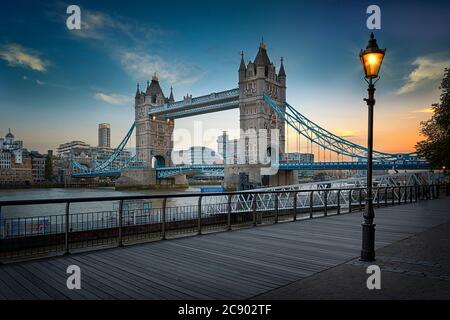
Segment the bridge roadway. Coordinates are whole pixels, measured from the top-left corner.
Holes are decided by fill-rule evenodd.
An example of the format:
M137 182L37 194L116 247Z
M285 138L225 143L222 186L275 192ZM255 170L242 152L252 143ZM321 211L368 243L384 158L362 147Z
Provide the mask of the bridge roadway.
M0 299L247 299L305 278L358 257L361 244L361 213L351 213L320 218L190 237L85 253L0 266ZM450 221L450 197L421 201L411 204L376 209L376 221L377 225L376 246L380 248L444 223ZM73 263L81 268L81 290L68 290L66 286L66 268Z
M290 162L280 162L277 168L284 170L365 170L367 167L367 163L362 161L358 162L352 161L347 162L312 162L308 163ZM197 171L219 175L223 175L224 165L180 165L182 166L162 167L156 168L158 178L168 178L177 174L186 173L190 171ZM373 165L374 170L388 170L392 169L403 170L425 170L430 168L429 164L424 161L385 161L383 162L375 162ZM115 176L120 175L120 169L117 168L100 171L73 173L71 177L76 177L111 176Z

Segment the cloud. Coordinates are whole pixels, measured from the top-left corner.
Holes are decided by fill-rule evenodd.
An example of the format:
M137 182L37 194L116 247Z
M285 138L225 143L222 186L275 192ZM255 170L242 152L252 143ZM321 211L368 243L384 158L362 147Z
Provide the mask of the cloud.
M82 10L81 25L81 30L68 30L70 34L74 35L81 38L96 40L105 40L103 39L113 40L117 38L117 34L118 32L136 42L147 42L153 39L157 35L165 34L165 32L159 29L153 28L117 15L112 16L105 13L84 9Z
M100 92L98 92L94 94L95 99L111 104L116 105L126 105L131 104L132 100L129 96L122 95L118 94L108 94Z
M434 109L431 107L428 107L424 108L412 111L415 113L434 113Z
M36 84L40 85L44 85L46 83L37 79L36 80Z
M70 30L69 32L75 36L91 42L95 45L100 45L107 49L107 53L117 60L128 75L135 80L148 78L156 71L158 75L158 78L171 84L184 85L189 85L199 80L203 75L200 68L195 65L172 61L168 62L161 54L157 54L152 50L146 47L155 42L162 36L166 38L171 32L140 23L140 22L119 16L83 9L81 30Z
M344 138L354 137L356 136L356 132L352 130L344 129L339 129L335 130L336 135L337 135Z
M29 68L36 71L43 72L47 70L48 63L42 60L39 56L39 54L18 44L11 43L0 47L0 58L8 62L8 65L12 67L24 67Z
M204 74L199 67L192 65L174 62L168 62L159 55L141 54L128 50L124 50L119 55L119 59L126 72L132 77L136 79L148 77L156 71L159 79L166 81L171 84L184 85L189 85L199 80Z
M406 83L396 92L399 95L409 93L414 91L419 88L429 84L434 84L438 81L442 79L445 67L450 67L450 59L439 60L428 57L419 57L412 63L415 65L415 69L408 75L406 79Z

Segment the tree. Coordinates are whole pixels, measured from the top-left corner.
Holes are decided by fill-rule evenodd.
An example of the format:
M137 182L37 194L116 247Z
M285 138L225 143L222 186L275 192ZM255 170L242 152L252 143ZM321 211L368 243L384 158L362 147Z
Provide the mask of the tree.
M433 168L450 168L450 68L446 68L444 72L444 77L439 88L441 90L440 103L431 105L434 113L430 120L421 122L421 132L426 138L425 140L421 141L416 144L416 149L419 155L425 157Z
M49 154L48 154L46 159L45 166L45 178L48 182L49 181L53 179L53 169L52 156Z

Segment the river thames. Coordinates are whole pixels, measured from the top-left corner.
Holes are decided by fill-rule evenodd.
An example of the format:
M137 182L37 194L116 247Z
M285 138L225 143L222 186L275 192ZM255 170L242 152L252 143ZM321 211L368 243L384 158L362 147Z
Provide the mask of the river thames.
M39 189L24 189L0 190L0 200L23 200L46 199L68 198L91 197L121 196L132 195L147 195L193 193L200 192L201 186L192 186L187 189L179 190L150 190L128 191L116 191L113 187L109 188L61 188ZM5 219L10 218L17 218L45 216L64 214L65 204L53 204L49 205L37 205L23 206L5 207L1 209L1 217ZM118 201L110 201L106 202L98 202L76 203L71 203L71 213L80 213L106 211L117 209L118 205ZM197 203L197 197L191 198L169 199L167 205L175 207L176 206L193 205ZM161 201L157 200L153 200L151 204L154 207L160 207ZM206 186L213 188L221 186Z

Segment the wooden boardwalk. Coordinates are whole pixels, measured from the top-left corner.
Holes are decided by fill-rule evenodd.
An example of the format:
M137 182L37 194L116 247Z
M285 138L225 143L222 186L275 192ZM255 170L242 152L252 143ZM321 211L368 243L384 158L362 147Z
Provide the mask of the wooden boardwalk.
M345 262L359 255L361 243L361 213L348 214L219 233L131 246L0 266L0 299L247 299ZM376 247L384 246L450 220L450 197L405 205L376 209ZM67 267L74 264L81 268L81 290L70 290L66 288Z

